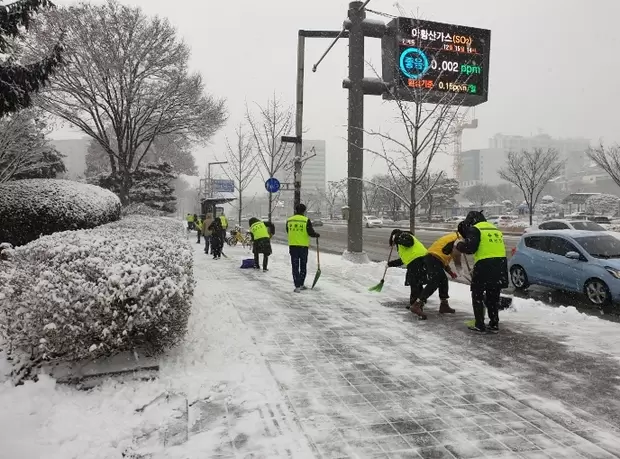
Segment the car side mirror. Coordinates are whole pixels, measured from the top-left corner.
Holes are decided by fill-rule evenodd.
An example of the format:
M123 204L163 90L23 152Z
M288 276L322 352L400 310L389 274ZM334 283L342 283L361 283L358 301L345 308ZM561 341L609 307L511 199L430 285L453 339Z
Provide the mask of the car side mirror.
M574 251L570 251L566 253L565 257L569 259L576 260L580 260L581 258L580 254Z

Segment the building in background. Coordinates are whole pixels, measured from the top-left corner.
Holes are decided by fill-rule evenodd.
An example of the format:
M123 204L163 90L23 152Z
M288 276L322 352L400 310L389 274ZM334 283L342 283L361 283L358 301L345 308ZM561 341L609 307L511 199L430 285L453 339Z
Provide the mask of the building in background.
M63 161L67 170L66 177L67 179L74 180L84 177L86 169L86 156L90 141L90 137L86 137L79 139L67 139L51 140L50 142L60 153L64 155Z
M462 162L461 187L466 188L482 182L493 187L506 182L499 177L498 170L506 166L509 152L519 152L525 150L531 151L536 148L557 150L565 165L561 174L562 182L568 183L572 177L581 172L588 163L586 152L590 146L590 140L581 138L555 139L546 134L542 134L528 137L497 134L489 140L489 148L476 150L470 150L462 152Z

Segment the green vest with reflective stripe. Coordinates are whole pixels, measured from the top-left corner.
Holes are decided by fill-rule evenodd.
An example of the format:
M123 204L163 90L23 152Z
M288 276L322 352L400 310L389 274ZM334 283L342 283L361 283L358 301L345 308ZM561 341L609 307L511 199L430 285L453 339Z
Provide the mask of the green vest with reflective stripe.
M480 244L473 256L474 260L474 264L480 260L492 258L502 258L506 257L506 251L502 232L492 224L488 222L481 222L474 225L480 232Z
M223 229L227 229L228 227L228 223L227 219L225 215L222 215L218 218L220 218L221 225Z
M260 221L251 225L250 230L253 236L254 240L256 240L270 237L269 234L267 227L264 222Z
M408 265L414 260L424 256L427 254L427 250L424 246L418 239L414 237L414 245L411 247L406 247L398 244L398 253L400 258L404 265Z
M289 246L294 246L309 247L310 243L310 237L307 231L308 218L302 215L294 215L288 219L287 222L288 240Z

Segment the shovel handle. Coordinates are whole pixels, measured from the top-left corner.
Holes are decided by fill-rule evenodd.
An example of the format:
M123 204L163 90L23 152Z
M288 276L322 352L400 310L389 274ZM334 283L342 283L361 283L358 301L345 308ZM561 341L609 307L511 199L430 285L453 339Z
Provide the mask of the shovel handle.
M316 239L316 244L317 260L317 264L320 268L320 257L319 242L319 238Z
M382 279L383 280L384 280L389 266L389 262L391 261L392 252L393 254L394 245L392 245L388 256L388 260L385 267L384 272Z

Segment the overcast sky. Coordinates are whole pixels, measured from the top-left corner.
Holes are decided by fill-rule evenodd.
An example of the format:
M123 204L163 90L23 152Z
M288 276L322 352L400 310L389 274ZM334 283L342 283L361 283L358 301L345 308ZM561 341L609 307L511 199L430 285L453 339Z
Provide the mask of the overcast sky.
M620 102L618 19L620 15L620 2L613 0L545 0L468 0L429 0L405 1L399 3L405 11L417 11L418 18L492 29L489 101L475 109L480 128L464 132L463 149L487 147L488 138L496 133L528 135L542 131L554 137L584 137L596 142L601 138L610 142L620 140L617 108ZM223 151L224 139L244 116L244 103L265 102L274 92L289 105L295 102L297 29L339 30L347 14L348 2L339 0L173 0L121 0L125 3L140 6L148 13L167 16L192 48L192 66L203 74L208 91L227 98L230 117L228 126L214 138L211 146L195 153L201 169ZM330 43L325 39L312 39L307 46L304 126L308 131L305 138L326 139L328 181L346 176L346 151L347 91L340 86L347 72L347 41L339 42L314 74L309 70ZM393 118L393 106L379 97L366 96L365 125L367 129L387 129ZM366 42L366 59L380 66L380 40L368 38ZM399 14L393 0L372 0L367 7L392 14ZM367 176L374 173L383 166L368 155L365 165ZM449 169L450 159L446 156L436 159L436 169Z

